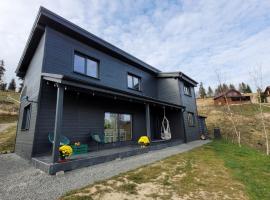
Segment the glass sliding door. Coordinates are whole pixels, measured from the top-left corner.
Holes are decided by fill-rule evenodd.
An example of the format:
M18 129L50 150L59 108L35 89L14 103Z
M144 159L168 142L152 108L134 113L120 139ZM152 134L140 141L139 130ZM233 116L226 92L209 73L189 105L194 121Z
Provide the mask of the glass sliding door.
M120 141L127 141L132 139L132 130L131 115L129 114L122 114L106 112L105 114L104 127L104 137L105 143L110 143Z
M119 116L119 140L122 141L128 141L132 139L132 135L131 130L132 130L131 123L131 115L127 114L121 114L117 115Z
M105 143L110 143L118 141L118 125L117 114L113 113L105 113L104 131L104 139Z

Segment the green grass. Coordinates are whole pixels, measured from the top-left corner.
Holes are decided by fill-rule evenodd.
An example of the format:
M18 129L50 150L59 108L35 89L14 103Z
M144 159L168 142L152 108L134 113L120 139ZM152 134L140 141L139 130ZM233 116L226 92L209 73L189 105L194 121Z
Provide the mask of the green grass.
M269 156L267 156L251 148L244 146L240 148L236 145L224 141L222 142L214 142L209 145L216 152L217 156L223 159L226 167L230 169L234 177L245 185L246 190L250 198L256 200L270 200L270 160Z
M138 199L148 197L155 199L189 198L192 199L222 199L226 196L230 199L241 199L266 200L270 200L270 158L258 151L244 145L240 148L236 145L224 140L219 141L214 141L204 146L185 153L179 154L140 168L119 175L110 179L93 184L77 190L74 190L61 197L61 199L75 199L85 197L96 199L108 199L113 198L115 194L119 194L124 195L123 198L130 199ZM151 188L146 191L145 188Z
M11 153L14 149L15 140L16 132L16 124L12 125L12 126L8 128L4 131L0 133L0 153L5 153L3 152L11 151Z

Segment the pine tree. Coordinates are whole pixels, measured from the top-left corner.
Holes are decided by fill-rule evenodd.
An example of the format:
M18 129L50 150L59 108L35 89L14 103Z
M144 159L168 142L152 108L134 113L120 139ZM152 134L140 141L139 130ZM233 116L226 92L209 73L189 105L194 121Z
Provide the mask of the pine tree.
M21 83L20 81L18 92L21 93L23 86L24 83L22 79L20 78Z
M203 88L203 84L204 83L200 82L199 90L199 94L200 98L205 98L206 96L206 92L204 86Z
M223 83L222 86L222 91L225 92L229 90L229 88L227 84L225 83Z
M252 93L251 87L247 84L246 87L246 93Z
M4 60L0 60L0 90L6 90L6 88L7 84L5 83L4 82L3 77L6 70L4 66Z
M213 97L213 91L211 87L209 85L207 95L209 97Z
M7 83L1 83L0 86L0 90L5 91L7 86Z
M235 87L234 84L230 84L229 87L229 89L234 89L235 91Z
M223 89L222 85L220 83L215 90L215 95L218 95L224 92Z
M0 60L0 81L3 81L3 77L6 70L4 66L4 60Z
M12 78L9 84L8 89L8 90L13 91L17 90L16 89L16 83L14 78Z
M239 84L239 91L242 93L246 93L247 87L245 83L243 82Z

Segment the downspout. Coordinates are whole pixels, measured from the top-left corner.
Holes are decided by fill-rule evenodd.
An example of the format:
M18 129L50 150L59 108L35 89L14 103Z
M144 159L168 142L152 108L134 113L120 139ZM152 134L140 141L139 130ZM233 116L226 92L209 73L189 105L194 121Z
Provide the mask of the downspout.
M182 118L184 133L184 143L187 143L187 141L186 128L184 118L185 107L181 109L182 114Z

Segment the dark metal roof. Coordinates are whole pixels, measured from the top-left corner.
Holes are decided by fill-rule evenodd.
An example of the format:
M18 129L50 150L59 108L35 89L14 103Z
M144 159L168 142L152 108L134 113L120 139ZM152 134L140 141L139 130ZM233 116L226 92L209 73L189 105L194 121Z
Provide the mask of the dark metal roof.
M225 97L226 94L226 97L242 97L241 93L238 91L234 89L229 89L231 90L228 90L224 92L217 95L213 98L214 100L220 98L221 97ZM231 92L235 92L239 95L235 95L231 96L232 95L228 96L227 94Z
M118 96L131 99L135 101L138 101L147 103L151 103L164 106L167 106L180 109L185 108L185 106L175 104L166 102L152 98L152 97L133 94L113 88L105 86L98 85L72 77L64 75L55 74L47 73L42 73L42 76L44 80L51 81L57 83L59 83L65 85L69 85L75 87L99 92L116 96Z
M158 73L157 77L160 78L179 78L193 85L194 86L195 86L199 83L189 77L183 73L179 71L177 72L162 72Z

